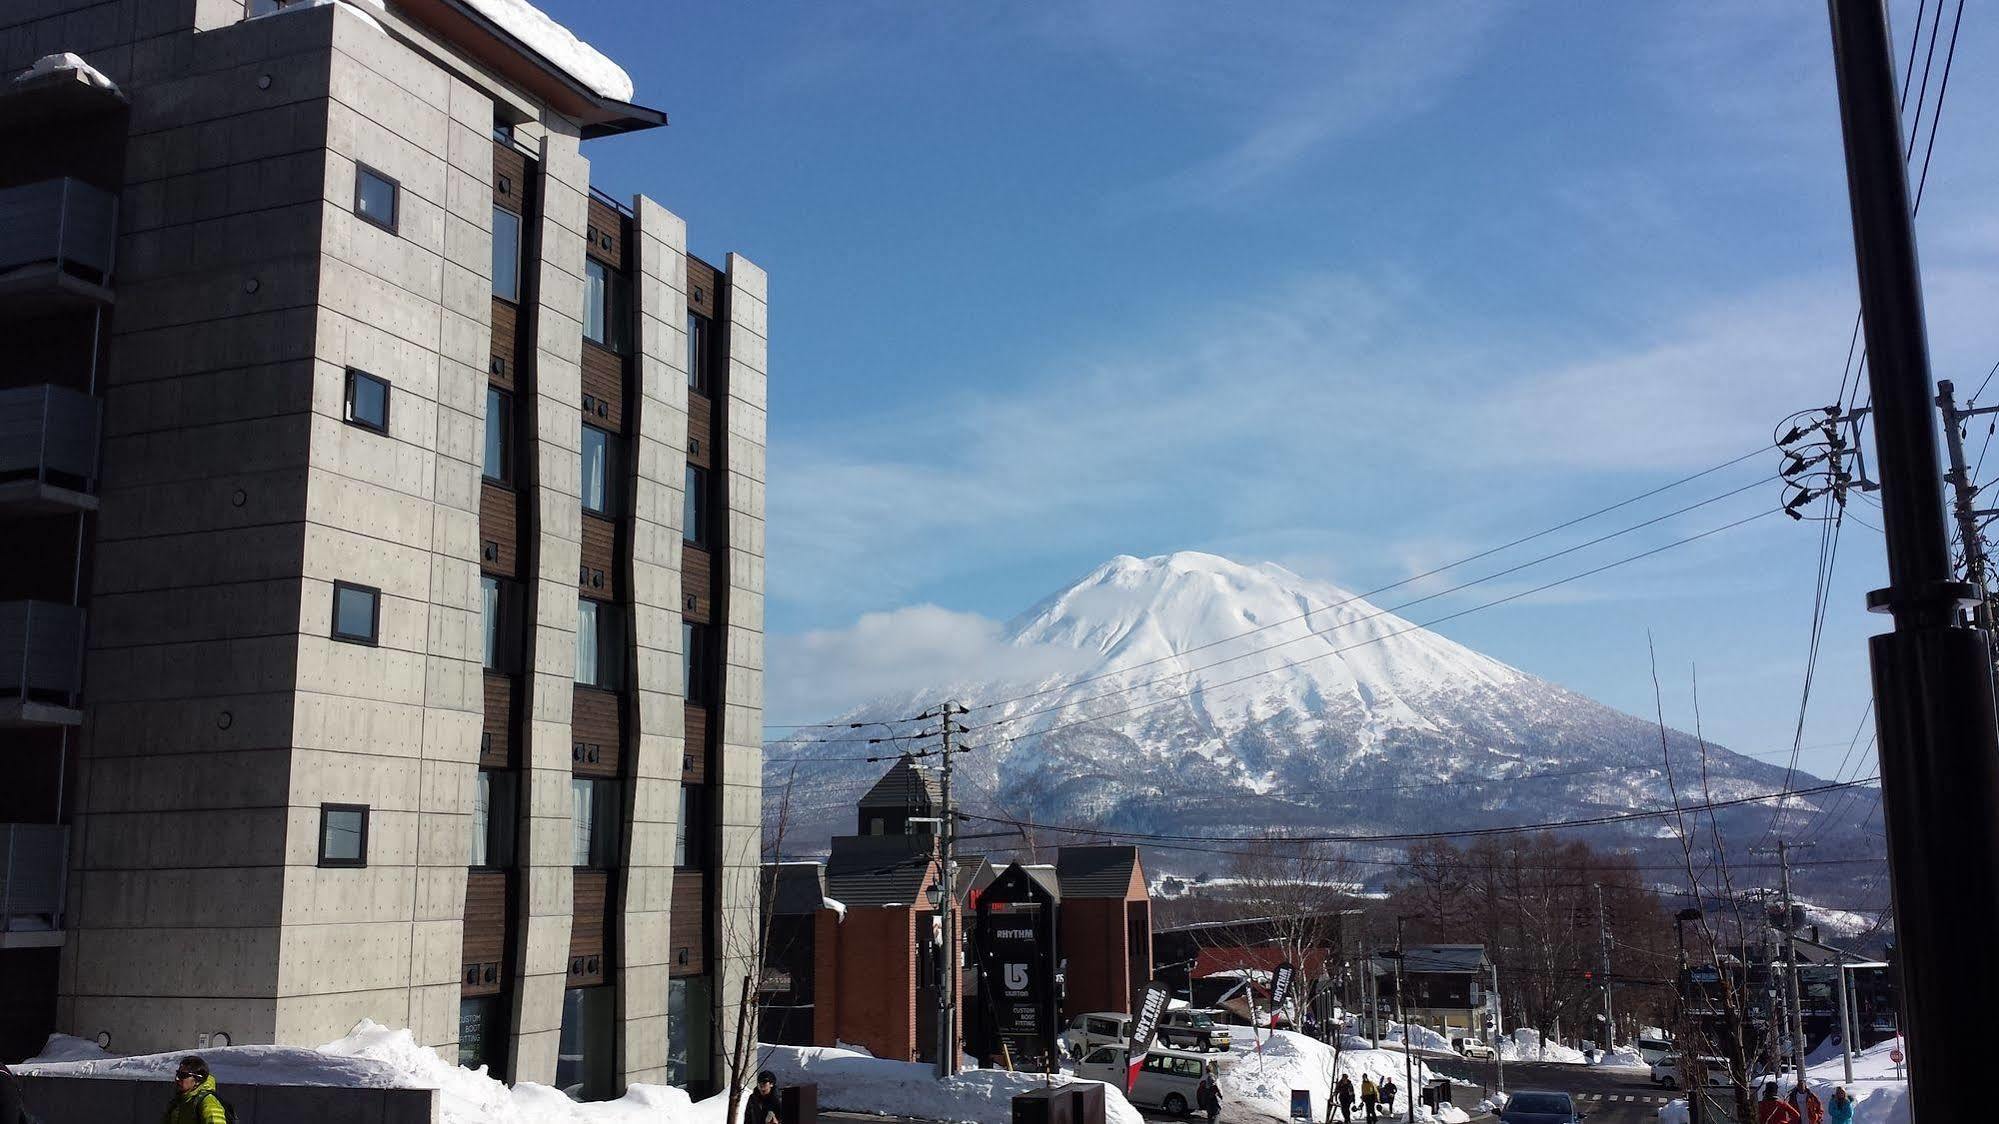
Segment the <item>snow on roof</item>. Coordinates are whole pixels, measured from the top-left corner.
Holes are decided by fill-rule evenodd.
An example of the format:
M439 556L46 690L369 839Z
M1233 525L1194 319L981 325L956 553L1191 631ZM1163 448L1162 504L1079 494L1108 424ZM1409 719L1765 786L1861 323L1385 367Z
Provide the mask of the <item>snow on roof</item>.
M75 53L62 52L41 56L30 68L13 78L18 84L60 73L72 73L80 81L105 90L118 91L118 86Z
M622 102L631 102L635 86L626 71L526 0L464 0L465 3L600 96Z

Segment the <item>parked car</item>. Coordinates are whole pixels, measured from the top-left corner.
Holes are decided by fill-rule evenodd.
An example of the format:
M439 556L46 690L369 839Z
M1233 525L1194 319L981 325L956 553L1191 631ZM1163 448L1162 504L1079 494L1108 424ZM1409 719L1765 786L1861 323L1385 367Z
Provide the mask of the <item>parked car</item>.
M1232 1042L1231 1033L1223 1023L1225 1013L1212 1009L1179 1008L1168 1012L1161 1021L1157 1034L1160 1040L1171 1046L1207 1052L1230 1050Z
M1675 1055L1670 1055L1652 1064L1650 1071L1651 1080L1656 1084L1669 1088L1685 1087L1688 1083L1680 1073L1680 1058ZM1704 1084L1710 1086L1725 1086L1733 1084L1727 1059L1716 1056L1706 1056L1701 1058L1705 1071Z
M1204 1055L1194 1052L1156 1047L1146 1055L1127 1099L1135 1105L1158 1108L1175 1115L1184 1115L1197 1104L1197 1089L1206 1066L1213 1065L1219 1071L1227 1069L1231 1059ZM1088 1053L1073 1067L1077 1076L1100 1081L1123 1088L1126 1062L1123 1046L1100 1046Z
M1540 1090L1521 1090L1513 1092L1498 1115L1502 1124L1578 1124L1584 1116L1577 1110L1570 1094L1565 1092Z
M1666 1059L1674 1050L1674 1044L1669 1040L1661 1038L1640 1037L1634 1040L1634 1045L1647 1065L1654 1065Z
M1071 1023L1058 1037L1059 1045L1068 1057L1078 1058L1098 1045L1128 1046L1132 1024L1131 1015L1120 1012L1095 1012L1076 1016Z
M1452 1040L1453 1048L1464 1057L1488 1059L1494 1058L1496 1054L1494 1047L1475 1038L1459 1037Z

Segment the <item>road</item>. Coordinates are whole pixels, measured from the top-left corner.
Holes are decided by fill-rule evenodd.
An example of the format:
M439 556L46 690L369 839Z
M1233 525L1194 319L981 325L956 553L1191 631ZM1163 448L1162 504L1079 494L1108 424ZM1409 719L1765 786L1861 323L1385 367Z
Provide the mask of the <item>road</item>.
M1506 1086L1509 1090L1540 1089L1569 1092L1592 1124L1652 1124L1660 1107L1673 1097L1670 1092L1652 1085L1645 1071L1546 1063L1508 1062L1505 1067ZM1490 1088L1496 1084L1495 1063L1429 1055L1424 1059L1438 1074ZM1454 1095L1454 1103L1464 1106L1468 1099Z

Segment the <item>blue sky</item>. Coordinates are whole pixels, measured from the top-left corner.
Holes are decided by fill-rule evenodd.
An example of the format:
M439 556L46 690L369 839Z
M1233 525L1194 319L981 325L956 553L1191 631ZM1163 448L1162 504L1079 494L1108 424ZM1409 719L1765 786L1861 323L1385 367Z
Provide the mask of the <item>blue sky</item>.
M697 254L744 253L771 271L770 719L805 722L848 691L856 655L906 651L911 687L946 654L1115 554L1205 549L1366 590L1733 457L1766 442L1780 417L1835 396L1856 303L1844 174L1824 12L1814 5L1222 5L1126 0L1050 5L547 2L549 11L630 69L642 100L670 112L669 129L592 144L596 182L616 192L644 190L687 218ZM1803 677L1817 528L1771 518L1568 587L1439 626L1451 638L1633 712L1651 713L1646 633L1659 647L1669 719L1691 726L1688 667L1698 663L1706 731L1743 752L1788 748ZM1920 226L1936 372L1970 390L1999 357L1999 156L1994 144L1999 23L1977 6L1966 12ZM1854 520L1843 531L1805 762L1831 774L1866 704L1864 590L1883 583L1881 536ZM1717 525L1780 501L1774 484L1425 610L1438 614ZM1598 534L1774 473L1773 453L1593 525ZM1893 14L1905 45L1916 8L1899 0Z

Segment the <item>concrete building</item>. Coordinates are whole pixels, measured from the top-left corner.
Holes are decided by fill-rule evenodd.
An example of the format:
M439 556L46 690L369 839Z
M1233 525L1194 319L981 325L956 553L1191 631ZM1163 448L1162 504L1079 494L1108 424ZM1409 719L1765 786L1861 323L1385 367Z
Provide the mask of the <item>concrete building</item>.
M58 1029L132 1052L251 1042L319 1044L372 1017L464 1061L597 1097L637 1080L714 1088L753 946L760 835L766 287L763 271L732 253L719 269L688 254L684 222L645 195L615 198L591 184L589 147L666 121L530 28L497 21L472 0L310 5L273 0L26 0L0 8L0 384L0 606L0 1036L0 1058L25 1054ZM51 52L73 52L110 81L61 65L8 82Z

